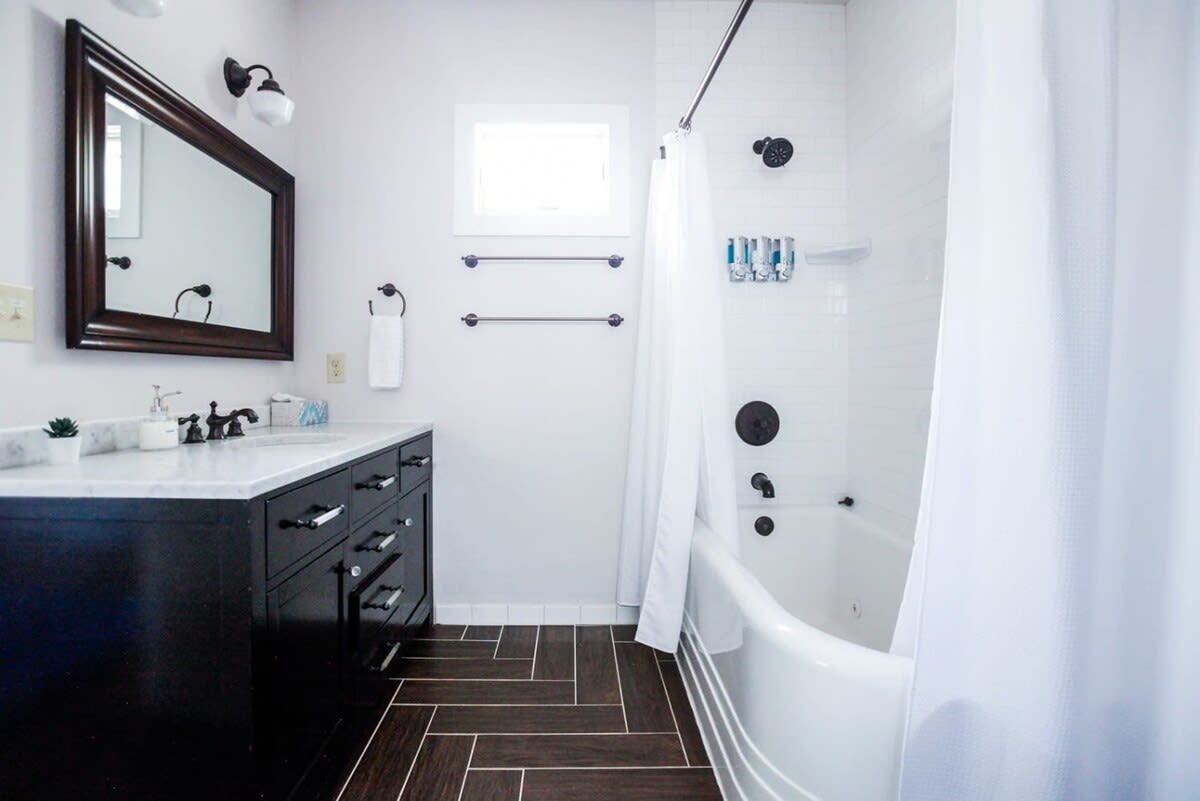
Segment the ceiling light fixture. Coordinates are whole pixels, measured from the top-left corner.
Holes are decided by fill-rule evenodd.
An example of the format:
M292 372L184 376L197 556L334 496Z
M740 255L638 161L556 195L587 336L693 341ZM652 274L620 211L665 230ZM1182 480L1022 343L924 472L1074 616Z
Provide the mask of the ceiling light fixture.
M232 58L226 58L224 65L224 76L227 87L232 95L241 98L252 83L251 72L255 70L265 71L267 76L258 88L248 99L254 116L261 121L272 126L283 126L290 122L294 109L294 102L285 95L278 82L274 80L272 71L266 66L259 64L244 67Z

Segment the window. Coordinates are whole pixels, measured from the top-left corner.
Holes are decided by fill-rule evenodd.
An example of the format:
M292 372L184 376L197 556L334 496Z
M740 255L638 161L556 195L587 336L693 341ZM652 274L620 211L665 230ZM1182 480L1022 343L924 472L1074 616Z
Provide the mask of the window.
M540 235L627 236L629 226L628 111L621 106L459 106L457 110L455 228L456 235Z

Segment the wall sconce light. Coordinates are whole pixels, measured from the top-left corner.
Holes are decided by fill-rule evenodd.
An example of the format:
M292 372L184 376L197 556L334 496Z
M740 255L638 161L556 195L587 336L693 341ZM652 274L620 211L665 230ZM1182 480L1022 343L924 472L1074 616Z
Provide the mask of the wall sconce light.
M278 82L274 80L271 70L260 63L245 68L232 58L226 58L224 65L224 76L227 87L232 95L240 98L251 85L252 79L250 73L255 70L265 71L267 76L255 92L250 96L249 101L254 117L271 126L281 126L289 124L294 108L294 102L285 95Z
M113 0L114 4L131 14L141 17L150 18L161 16L165 9L168 0Z

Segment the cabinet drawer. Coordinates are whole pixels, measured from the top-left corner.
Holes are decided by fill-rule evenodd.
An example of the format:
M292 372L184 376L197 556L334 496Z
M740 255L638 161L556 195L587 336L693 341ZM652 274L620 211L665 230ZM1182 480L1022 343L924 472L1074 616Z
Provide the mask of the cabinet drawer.
M374 572L384 560L395 554L402 554L406 552L407 530L397 504L393 502L384 507L364 524L356 528L350 539L350 550L348 561L353 575L354 566L360 568L362 576L368 576Z
M382 504L397 497L400 491L399 453L394 448L383 453L378 454L354 465L351 469L352 492L351 503L352 521L357 522L365 518Z
M349 482L348 471L344 470L292 490L267 501L266 508L266 572L268 580L276 576L337 534L345 532L348 526Z
M375 631L399 610L408 608L410 604L407 597L408 591L405 585L405 559L402 554L394 554L385 560L378 570L362 582L350 593L348 606L350 649L354 650L371 638Z
M401 485L401 493L407 492L421 483L428 480L431 474L431 468L433 455L432 442L432 436L428 435L400 447Z

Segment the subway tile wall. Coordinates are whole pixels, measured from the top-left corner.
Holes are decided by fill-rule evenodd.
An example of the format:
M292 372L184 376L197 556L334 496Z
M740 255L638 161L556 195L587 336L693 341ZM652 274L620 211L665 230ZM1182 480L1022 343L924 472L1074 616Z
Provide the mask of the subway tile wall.
M912 539L922 479L942 289L954 45L955 0L850 0L846 8L847 52L848 219L851 238L871 237L873 254L849 270L848 483L859 513L900 537Z
M841 6L759 0L753 7L696 116L692 127L706 136L718 235L794 236L798 249L843 241L847 235L846 62L845 9ZM743 505L832 504L847 488L848 352L849 341L847 268L807 265L800 260L791 283L723 283L727 313L725 322L733 411L749 400L767 400L779 410L782 422L779 438L764 447L751 447L736 440L738 499ZM656 7L656 115L660 132L674 130L738 6L733 0L658 0ZM788 166L769 170L751 150L754 141L765 136L786 136L796 148ZM764 502L749 485L750 475L761 470L772 477L778 499Z

